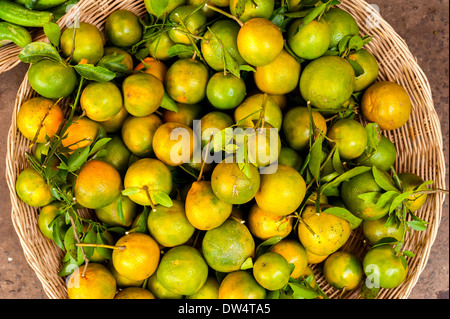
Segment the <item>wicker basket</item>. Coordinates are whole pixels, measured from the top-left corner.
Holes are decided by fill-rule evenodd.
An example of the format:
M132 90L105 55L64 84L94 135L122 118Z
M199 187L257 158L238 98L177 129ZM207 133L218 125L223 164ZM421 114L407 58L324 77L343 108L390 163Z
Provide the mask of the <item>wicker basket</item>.
M358 22L362 34L372 34L374 38L367 48L378 59L380 67L379 80L390 80L401 84L408 92L412 100L412 113L408 123L399 129L385 133L395 144L398 150L398 157L395 165L397 172L412 172L421 176L426 180L434 180L434 187L445 188L445 166L441 130L439 119L434 108L430 86L425 75L410 52L406 44L387 22L363 0L344 0L340 7L352 14ZM61 266L62 252L53 242L45 238L40 232L37 225L38 210L25 205L16 195L14 185L19 172L28 165L23 153L29 148L29 141L24 138L17 129L16 120L17 113L22 103L37 94L29 87L26 76L18 91L7 142L6 176L11 195L12 211L12 221L23 248L26 259L42 283L45 293L51 298L67 298L64 282L57 274ZM414 252L416 256L408 260L410 270L407 278L403 284L395 289L382 289L378 298L408 298L426 264L439 227L442 215L442 206L445 196L439 193L430 195L426 203L417 213L419 217L429 222L428 229L423 232L413 231L407 235L405 248ZM81 0L81 21L89 22L102 29L108 14L120 8L126 8L141 16L146 14L143 1L123 0ZM362 257L368 248L363 242L363 236L360 229L355 231L343 249ZM317 272L317 280L320 286L330 298L338 297L340 292L327 284L322 275ZM358 289L344 294L342 298L358 298ZM63 18L59 23L63 25L67 20Z

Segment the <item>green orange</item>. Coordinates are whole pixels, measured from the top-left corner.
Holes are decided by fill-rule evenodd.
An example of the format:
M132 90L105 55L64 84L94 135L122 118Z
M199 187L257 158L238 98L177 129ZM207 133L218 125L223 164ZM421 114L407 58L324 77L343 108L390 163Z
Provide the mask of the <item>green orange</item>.
M192 295L198 292L204 285L208 277L208 266L204 259L198 250L190 246L181 245L170 249L163 256L157 270L157 278L161 285L173 293L184 295Z
M110 271L103 265L98 263L90 263L87 265L83 265L75 269L75 271L67 278L66 285L69 299L114 299L116 292L116 282L114 277Z
M245 22L253 18L262 18L269 19L274 11L275 4L275 0L255 0L252 2L244 2L242 8L242 3L238 5L239 0L229 0L229 6L231 14L237 17L240 21Z
M319 20L314 20L303 26L304 20L302 19L296 19L291 25L288 30L287 37L287 43L294 53L301 58L309 60L313 60L318 58L321 56L327 51L331 41L331 31L327 22L323 19Z
M327 258L324 264L323 268L324 276L327 282L332 286L338 289L353 290L359 285L362 280L364 274L361 262L356 256L350 253L342 251L340 251L332 254Z
M140 41L143 33L143 27L139 21L139 17L131 11L127 10L120 9L111 13L106 20L105 25L105 31L109 41L115 46L120 47L130 47Z
M264 108L264 121L269 124L273 127L280 130L282 126L283 116L280 108L273 98L266 94L258 93L247 97L235 110L234 115L235 122L239 124L239 126L244 127L253 127L255 122L259 120L262 111Z
M196 39L194 36L200 35L205 29L207 19L204 13L200 10L195 11L196 7L191 5L183 5L174 9L171 13L169 17L170 21L176 25L168 31L169 36L174 43L190 45L196 41Z
M331 32L331 41L329 47L330 49L336 47L340 41L346 36L354 36L359 35L359 28L357 23L355 19L352 15L345 11L339 8L334 7L324 14L322 18L327 22L330 28Z
M208 82L207 86L206 91L207 98L211 105L217 109L226 110L235 108L241 104L245 98L246 94L246 85L243 79L239 78L234 75L230 73L225 74L222 72L218 72L212 76Z
M80 99L80 105L82 110L86 112L86 116L92 120L100 122L110 120L121 111L123 104L122 100L123 100L121 91L113 82L92 82L84 89Z
M102 222L110 226L129 227L132 223L137 213L137 206L128 196L120 195L117 199L110 204L101 208L95 209L95 213L98 219ZM123 220L121 218L119 212L119 200L121 200L121 205Z
M239 270L227 274L220 284L219 288L219 292L218 299L265 299L267 294L265 289L259 285L255 278L248 272L243 270Z
M386 227L386 224L388 220L389 216L387 215L379 219L373 220L367 220L363 221L362 225L363 233L366 239L373 245L374 245L379 241L384 238L394 238L401 242L405 233L405 229L403 223L399 223L398 225L395 223Z
M40 207L45 206L51 203L54 199L49 186L46 181L42 175L32 167L27 167L20 172L16 180L15 186L16 192L20 199L27 204L34 207Z
M159 108L163 99L164 93L164 87L162 82L158 78L151 74L145 73L137 73L127 77L123 82L122 87L125 108L131 115L138 116L146 116L151 114Z
M255 242L249 230L244 224L232 219L228 219L218 227L208 230L205 235L202 242L202 249L203 255L206 261L211 268L217 271L224 272L230 272L239 270L248 257L253 257L255 252Z
M255 262L253 268L253 274L257 282L264 288L272 291L281 289L288 283L290 275L290 268L288 263L284 257L276 253L272 252L267 252L258 257Z
M352 119L340 119L331 126L328 131L327 136L330 140L329 141L330 147L336 146L336 149L342 159L354 159L362 155L366 148L368 140L366 129L360 122Z
M375 150L373 150L366 148L362 155L361 155L354 160L360 165L369 166L375 166L379 169L386 171L389 171L390 169L395 163L397 156L397 151L394 143L390 139L383 135L381 135L380 140Z
M371 85L378 78L379 72L379 68L377 60L370 52L365 49L360 50L352 53L347 57L356 62L361 66L364 71L364 73L356 77L355 78L355 82L354 91L357 92L362 91Z
M153 137L157 129L163 124L160 118L155 114L144 116L142 117L128 116L123 125L121 130L123 142L131 152L137 156L144 157L149 157L154 154L153 145Z
M168 69L165 80L165 87L170 97L178 102L188 104L196 104L203 100L206 96L206 89L209 78L209 73L207 67L201 62L197 60L187 59L178 59Z
M80 22L79 25L70 27L64 30L61 36L60 43L62 54L66 58L72 55L72 61L77 65L82 59L86 59L88 64L95 64L104 56L104 43L102 34L97 27L92 24L84 22ZM75 41L73 40L75 35Z

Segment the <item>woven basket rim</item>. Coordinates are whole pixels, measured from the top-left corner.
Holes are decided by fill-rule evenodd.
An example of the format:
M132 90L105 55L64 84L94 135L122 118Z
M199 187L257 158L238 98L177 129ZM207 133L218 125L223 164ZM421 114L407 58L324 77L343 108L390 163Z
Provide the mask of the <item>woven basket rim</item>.
M400 61L400 71L394 70L392 74L385 70L380 70L387 74L380 75L379 81L385 79L399 82L407 87L415 105L412 112L417 112L419 120L428 120L425 128L412 127L411 120L403 127L392 132L384 132L385 135L395 142L405 142L403 153L421 152L425 159L432 157L435 170L418 165L415 159L398 159L396 165L405 165L414 167L420 175L433 175L436 188L445 188L445 180L446 172L440 121L434 106L430 85L427 78L410 51L406 43L382 17L377 11L370 11L371 17L379 22L379 28L370 30L360 24L361 31L375 35L401 52L398 56L385 55L379 61L381 65ZM38 210L26 207L18 198L15 192L15 181L20 170L26 164L18 151L26 148L29 144L20 134L15 123L17 112L24 100L31 96L32 91L28 83L26 74L18 91L13 113L12 120L7 139L6 178L10 193L12 209L11 214L14 228L19 238L27 262L35 272L43 287L44 291L49 298L67 298L66 292L61 290L64 285L63 278L50 276L42 266L42 250L55 251L55 244L39 235L36 231L32 232L37 238L29 239L31 229ZM421 258L412 261L408 278L399 288L389 290L383 289L378 298L408 298L427 262L442 218L442 206L446 196L440 193L431 195L423 209L433 221L425 234L419 234L420 247L409 250L418 250ZM100 1L90 0L82 0L79 4L90 11L85 15L81 17L81 21L91 22L102 30L103 20L109 9L127 8L141 15L146 12L143 4L137 5L135 0L104 0ZM363 0L344 0L339 7L351 13L359 23L367 17L369 4ZM366 48L376 56L376 51L391 52L392 47L377 47L372 41ZM325 292L333 297L337 296L338 292L325 284L323 279L319 278L318 282L321 287L325 285ZM419 143L420 149L414 143L428 137L437 144ZM356 239L344 245L349 249L359 244ZM345 299L357 297L356 292L344 294ZM62 26L66 23L63 19L57 22ZM50 261L45 261L44 265L49 266ZM406 140L408 136L413 142ZM354 234L355 238L362 234ZM61 258L61 253L56 257ZM39 241L38 245L33 241Z

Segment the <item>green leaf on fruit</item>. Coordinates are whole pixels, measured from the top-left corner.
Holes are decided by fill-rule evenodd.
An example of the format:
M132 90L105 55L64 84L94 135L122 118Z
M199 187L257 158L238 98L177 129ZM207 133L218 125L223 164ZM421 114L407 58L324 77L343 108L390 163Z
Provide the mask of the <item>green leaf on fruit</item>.
M19 54L19 58L22 62L26 63L30 63L32 64L37 62L43 59L50 59L59 62L63 63L63 60L59 54L55 47L48 43L36 41L29 44L23 48Z

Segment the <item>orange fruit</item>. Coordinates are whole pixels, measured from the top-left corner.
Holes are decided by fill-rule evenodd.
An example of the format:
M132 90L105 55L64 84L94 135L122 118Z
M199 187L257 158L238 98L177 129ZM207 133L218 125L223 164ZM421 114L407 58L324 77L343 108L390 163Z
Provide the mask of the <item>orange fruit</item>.
M196 228L202 230L208 230L220 226L230 215L232 211L233 205L222 201L214 193L211 186L211 182L207 181L200 181L198 182L194 182L190 188L185 200L186 206L186 215L190 223Z
M195 230L187 218L185 208L184 202L177 200L173 200L173 205L170 207L165 207L161 205L156 205L155 209L151 211L148 217L147 223L150 235L161 245L165 247L172 247L185 244L192 236Z
M53 101L42 97L36 97L26 100L21 106L18 112L16 122L19 130L26 139L32 141L36 138L36 143L45 143L46 141L45 137L47 136L51 139L58 131L60 126L64 120L64 115L59 105Z
M313 20L299 30L298 31L299 25L303 23L303 19L296 19L291 25L288 30L287 37L287 42L292 51L301 58L309 60L313 60L319 58L327 51L331 41L331 31L327 22L323 19L319 20Z
M111 272L116 280L116 284L118 288L135 287L141 287L144 281L145 280L140 280L136 281L130 280L127 278L121 275L116 271L112 262L110 262L106 265Z
M105 25L105 31L108 39L114 46L121 47L130 47L140 41L143 33L143 27L139 21L139 17L135 14L128 10L120 9L111 13L106 20Z
M284 216L292 213L299 207L303 200L306 193L306 185L304 180L300 173L291 167L279 164L276 172L272 174L261 174L261 180L260 187L255 196L256 203L266 213L277 216Z
M362 225L363 233L366 239L373 245L374 245L380 240L388 237L398 239L396 240L401 241L405 232L403 223L396 225L395 223L387 227L385 227L387 221L390 216L387 215L379 219L373 220L363 220Z
M56 201L44 206L40 210L38 218L38 226L43 235L49 239L54 240L53 231L54 227L57 227L56 230L61 230L68 229L68 226L66 225L64 215L59 216L56 221L53 221L64 205L62 202Z
M298 230L298 236L304 248L315 255L323 256L328 255L336 251L347 241L350 236L351 230L349 223L340 217L322 212L316 213L315 206L306 206L302 214L302 221L299 225ZM304 225L308 225L309 229Z
M182 245L170 249L163 256L157 270L157 278L161 285L173 293L184 295L192 295L198 292L204 285L208 277L208 266L204 259L198 250L190 246Z
M383 135L381 135L379 143L375 151L370 150L366 148L362 155L355 159L355 162L360 165L367 166L375 166L379 169L386 171L389 171L390 169L395 163L397 156L397 152L396 148L394 144L390 139Z
M117 272L123 276L131 280L144 280L153 274L157 269L160 259L160 252L159 247L155 240L147 234L135 232L122 236L116 243L112 255L112 262Z
M237 38L240 28L240 26L233 20L218 20L206 31L200 44L202 54L207 64L216 71L223 71L225 67L224 62L224 50L227 50L230 55L240 65L245 63L238 50L237 43Z
M122 100L123 100L121 91L113 82L92 82L86 86L82 93L80 100L80 105L83 111L86 112L86 116L94 121L100 122L110 120L120 112L123 105Z
M119 173L113 166L105 162L98 160L90 160L82 167L79 173L74 186L74 195L77 202L84 207L92 209L97 209L109 205L120 196L122 188L122 181Z
M323 56L309 63L304 69L301 75L299 87L302 97L314 107L322 109L336 109L342 106L351 96L354 90L355 73L351 65L346 60L336 56Z
M177 166L189 162L198 146L197 138L191 128L182 124L174 122L167 122L157 128L154 134L152 143L154 152L157 158L167 165L172 166Z
M115 133L120 131L125 121L129 114L125 107L122 107L118 114L109 120L101 122L101 125L107 133Z
M308 264L318 264L325 260L329 255L330 254L322 255L318 255L314 254L307 250L306 251L307 256Z
M100 133L101 126L99 123L95 122L88 118L84 117L73 118L72 122L65 132L66 137L62 139L62 145L70 150L68 152L72 152L80 148L83 148L92 144L96 140Z
M60 45L63 57L67 58L72 55L72 62L77 65L82 59L86 59L88 64L95 64L104 56L104 42L102 34L97 27L89 23L84 22L80 22L78 27L73 26L64 30L62 33L60 40ZM73 40L75 34L75 42Z
M253 274L257 282L264 288L272 291L281 289L288 283L290 275L290 268L288 263L284 257L276 253L272 252L267 252L258 257L255 262L253 266Z
M323 269L325 280L332 286L338 289L352 290L356 288L362 280L363 276L362 262L353 254L346 252L340 251L332 254L327 258L324 264Z
M138 287L128 287L119 291L116 295L114 299L155 299L155 297L151 292L146 289Z
M50 189L50 186L41 174L32 167L27 167L20 172L16 180L15 186L16 192L20 199L28 205L35 207L40 207L45 206L51 203L54 199Z
M169 55L169 51L171 47L176 44L170 39L168 32L160 32L156 36L149 39L146 44L152 57L158 60L166 61L172 58Z
M71 67L63 65L62 63L47 59L43 59L31 65L28 72L28 80L30 85L37 93L43 97L51 99L65 98L72 94L76 87L78 80L76 71Z
M164 9L160 12L155 11L153 1L149 0L144 0L145 5L146 9L149 13L158 17L159 18L165 15L169 15L174 9L186 3L186 0L168 0L166 5Z
M298 171L300 170L303 164L303 159L295 150L291 148L286 146L282 146L280 152L280 154L278 158L278 163L284 165L289 166L293 168Z
M208 265L213 269L220 272L231 272L239 270L242 265L249 257L253 257L255 252L255 242L249 230L244 224L232 219L228 219L218 227L208 230L205 235L202 241L202 249L203 255Z
M404 265L400 257L390 245L381 245L371 248L366 254L363 261L363 268L367 277L366 281L379 288L392 289L401 285L406 278L408 273L409 267Z
M243 59L249 64L253 66L264 66L275 60L282 50L284 43L282 32L273 22L263 18L252 18L246 22L241 28L238 34L237 41L238 50Z
M379 72L379 68L378 63L375 57L368 51L364 49L349 54L348 58L356 62L361 66L364 71L364 73L356 77L355 78L355 82L354 91L357 92L365 90L368 87L378 78Z
M266 299L266 290L262 287L259 284L255 279L249 272L243 270L239 270L227 274L220 284L219 289L218 299Z
M359 35L359 28L357 23L353 16L347 12L339 8L333 7L321 17L328 23L331 33L331 41L329 47L330 49L336 47L342 38L346 36L354 36Z
M127 77L123 82L122 87L125 108L131 115L138 116L146 116L151 114L159 108L163 99L164 93L164 87L162 82L158 78L151 74L145 73L137 73Z
M148 196L153 191L162 191L169 195L172 190L172 176L170 171L164 163L156 159L149 158L145 158L137 161L130 166L127 171L124 180L124 187L127 188L136 187L140 189L139 193L128 196L131 200L140 205L148 206L152 203Z
M212 173L211 178L211 184L214 194L221 200L227 203L239 205L251 201L255 196L260 186L260 175L256 167L252 165L249 165L251 174L250 178L245 175L240 169L237 163L227 163L223 161L221 163L217 164Z
M158 281L156 272L148 278L147 283L147 287L150 292L152 292L156 298L157 299L182 299L184 296L178 293L175 293L167 289Z
M276 253L284 257L289 264L293 264L294 268L290 276L295 279L296 279L303 275L307 268L308 262L307 255L306 251L299 241L292 239L284 239L279 242L270 248L270 252Z
M195 293L191 295L186 296L186 299L218 299L219 285L218 281L217 280L214 276L209 276L206 281L202 288Z
M177 102L188 104L195 104L200 102L206 97L206 89L209 78L209 72L205 65L200 61L189 59L178 59L170 66L166 74L165 83L164 82L168 95Z
M229 73L225 74L222 72L218 72L212 76L208 82L207 86L206 91L207 98L213 107L223 110L233 109L241 104L245 98L246 94L246 85L243 79L239 78L234 75Z
M308 109L305 107L298 106L291 109L284 115L282 129L287 143L294 151L303 151L309 148L312 135L314 135L314 139L319 136L320 132L325 135L327 134L327 124L325 119L322 114L316 111L312 111L312 117L314 122L314 126L320 131L311 132L311 124Z
M427 186L418 187L425 181L421 177L413 173L406 172L404 173L399 173L398 176L402 184L403 192L414 191L415 188L417 188L417 191L424 191L428 190ZM415 212L424 205L427 199L427 194L414 194L407 197L406 202L406 206L411 212Z
M288 236L292 230L293 226L293 219L285 216L276 216L266 213L262 210L255 204L251 208L248 214L247 221L250 232L256 237L264 241L272 237L276 236L280 236L284 238Z
M384 191L375 181L372 171L369 171L353 177L349 180L342 183L340 192L341 198L348 210L357 217L364 220L375 220L383 217L388 213L389 207L384 207L386 208L376 206L376 203ZM358 196L369 192L378 192L378 195L374 196L373 201L366 202Z
M243 8L241 3L239 8L238 4L238 0L229 0L229 6L231 14L237 17L240 21L245 22L253 18L262 18L269 19L274 11L275 4L275 0L255 0L252 2L245 2Z
M338 150L341 159L354 159L362 155L366 148L368 139L365 127L358 121L351 119L340 119L331 126L328 131L327 136L330 140L328 140L330 147L336 146L337 152Z
M75 269L75 271L67 278L66 285L69 299L114 299L116 292L116 282L114 277L108 269L104 265L97 263L89 263L87 266L83 265Z
M203 148L207 145L211 137L211 141L210 145L211 147L215 144L213 143L214 137L212 139L211 134L215 134L225 129L226 128L231 127L234 123L233 119L227 114L222 112L216 111L212 111L203 116L200 120L201 130L200 128L201 138L201 147Z
M256 72L253 73L255 83L260 90L268 94L275 94L280 95L289 93L295 90L298 86L301 68L301 64L290 54L284 49L283 49L279 55L271 62L265 65L256 67Z
M137 206L128 196L120 195L117 199L110 204L101 208L95 209L95 213L98 219L102 222L110 226L129 227L132 223L137 213ZM122 221L119 215L118 206L119 198L122 202L122 213L125 221Z
M163 82L165 78L168 68L164 63L160 61L150 57L145 57L144 60L135 67L134 71L137 71L144 70L145 73L148 73L153 75Z
M132 154L123 141L120 135L110 135L111 140L106 144L103 148L102 154L98 154L97 159L102 160L114 166L122 177L124 176L128 167L131 154Z
M234 115L235 122L239 124L239 126L244 127L253 127L255 122L258 121L261 115L261 111L262 111L264 107L264 121L269 124L273 127L277 129L281 129L282 125L283 117L281 110L278 104L271 97L266 94L259 93L250 96L245 99L235 110Z
M193 128L193 121L201 118L203 113L203 106L200 104L185 104L177 102L176 103L178 109L177 111L173 111L166 109L163 110L163 114L162 118L163 122L176 122Z
M142 117L128 116L123 124L121 132L124 143L130 151L137 156L142 157L149 157L154 154L153 145L153 137L156 131L162 124L161 120L156 114L152 114Z
M405 89L400 85L394 82L386 81L381 81L373 84L365 91L361 103L361 110L364 116L368 121L376 123L384 130L393 130L402 127L408 120L411 113L411 100Z
M264 123L263 127L255 129L249 137L247 142L248 148L248 161L252 164L257 167L263 167L274 164L278 159L281 149L281 140L278 133L278 130L273 128L270 124Z
M202 34L205 29L207 20L205 14L200 10L196 10L196 7L191 5L183 5L174 9L171 13L169 17L170 20L175 26L171 28L168 32L170 38L174 43L181 44L190 45L196 42L195 36Z

